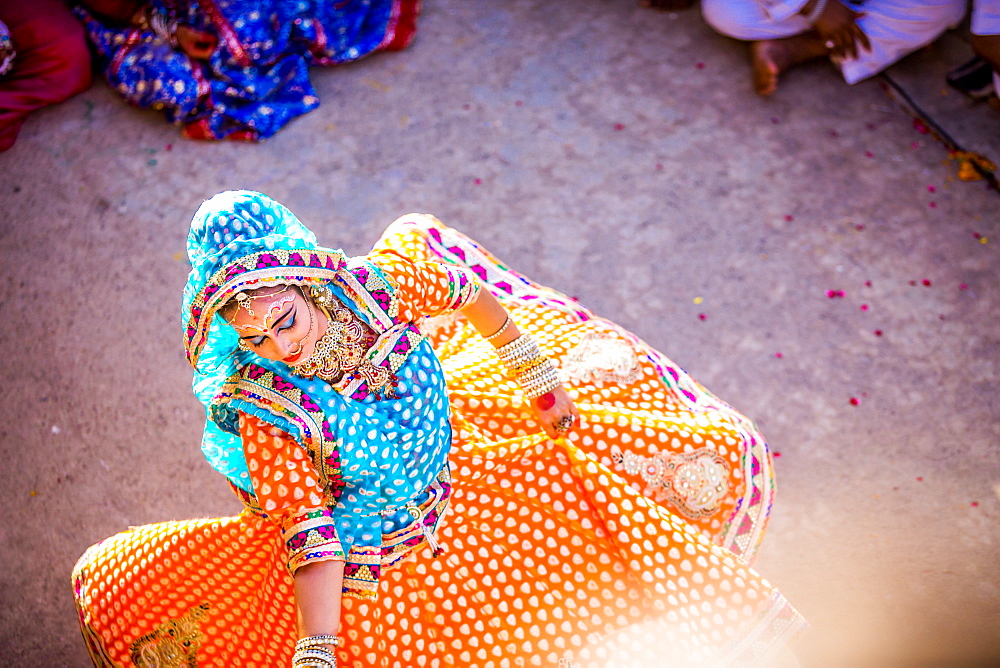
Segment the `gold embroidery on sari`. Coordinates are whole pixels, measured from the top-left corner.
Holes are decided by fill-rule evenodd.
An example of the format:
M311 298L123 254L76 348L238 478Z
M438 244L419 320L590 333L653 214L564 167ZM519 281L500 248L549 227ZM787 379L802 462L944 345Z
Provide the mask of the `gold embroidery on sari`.
M646 484L644 494L653 498L659 503L669 502L688 518L696 519L708 516L716 512L729 489L728 474L723 458L710 448L702 448L688 453L676 454L668 452L658 452L648 457L629 452L623 452L616 446L612 446L611 456L617 468L629 475L639 475Z
M143 668L197 668L197 653L205 637L199 626L211 607L206 603L192 608L181 617L167 620L153 631L135 640L130 647L131 658L136 667Z
M567 381L578 383L590 382L600 385L604 383L627 385L635 381L641 373L639 361L633 348L626 342L608 333L592 332L585 335L562 362L562 374Z

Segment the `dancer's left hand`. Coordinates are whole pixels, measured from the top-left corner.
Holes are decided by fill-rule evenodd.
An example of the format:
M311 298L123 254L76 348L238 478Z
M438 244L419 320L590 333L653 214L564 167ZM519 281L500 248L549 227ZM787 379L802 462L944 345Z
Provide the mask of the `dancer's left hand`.
M549 393L544 394L531 400L533 406L541 424L547 435L552 439L565 438L579 422L579 411L565 388L559 387ZM560 421L567 418L572 418L572 423L567 429L560 425Z

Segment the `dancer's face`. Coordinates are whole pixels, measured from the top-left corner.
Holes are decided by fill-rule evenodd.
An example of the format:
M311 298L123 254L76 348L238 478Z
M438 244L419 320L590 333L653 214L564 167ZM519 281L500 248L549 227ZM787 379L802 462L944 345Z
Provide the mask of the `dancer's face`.
M246 297L232 299L222 308L222 315L236 331L243 345L266 359L281 361L293 366L309 359L318 340L325 330L325 319L321 311L294 285L262 288L242 293Z

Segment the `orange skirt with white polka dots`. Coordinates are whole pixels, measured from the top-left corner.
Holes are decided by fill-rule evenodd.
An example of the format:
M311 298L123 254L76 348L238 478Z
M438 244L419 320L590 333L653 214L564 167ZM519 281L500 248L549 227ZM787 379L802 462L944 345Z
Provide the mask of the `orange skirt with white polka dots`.
M422 548L381 576L377 599L343 598L340 666L564 667L749 665L767 661L805 622L783 597L749 567L762 536L774 494L771 456L755 425L702 388L668 359L613 323L597 317L560 293L537 285L512 272L474 242L429 217L413 215L398 220L376 246L409 256L470 266L557 365L583 417L568 439L554 442L541 435L532 408L502 370L492 348L457 314L423 322L445 369L453 416L452 497L436 536L446 550L439 558ZM73 578L84 636L96 666L289 666L296 636L293 584L279 527L248 512L236 517L155 524L126 531L91 547L78 562Z

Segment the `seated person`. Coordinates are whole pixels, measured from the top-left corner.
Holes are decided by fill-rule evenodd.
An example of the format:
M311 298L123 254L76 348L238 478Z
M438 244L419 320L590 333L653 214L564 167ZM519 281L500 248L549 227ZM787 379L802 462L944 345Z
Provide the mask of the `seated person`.
M183 127L183 133L190 138L256 141L268 138L293 119L319 106L319 99L308 77L308 67L315 65L335 65L353 61L375 52L405 48L414 35L419 0L372 0L368 2L337 3L321 1L258 0L248 10L248 3L199 3L194 0L147 0L84 0L78 12L96 52L99 64L110 85L126 100L137 107L162 110L170 121Z
M88 88L91 82L90 57L82 28L61 0L0 0L0 36L0 60L0 152L5 151L13 145L24 122L33 111L63 101Z
M869 0L849 5L836 0L703 0L702 9L705 20L721 34L750 42L754 89L762 96L769 96L776 91L780 74L795 66L820 57L830 57L841 72L846 82L852 84L873 76L911 52L933 42L947 29L957 24L965 13L965 0Z
M978 56L987 62L992 69L993 90L995 94L991 101L994 110L1000 111L1000 104L997 104L997 98L1000 94L1000 4L983 0L975 0L973 5L971 29L972 35L972 45Z

